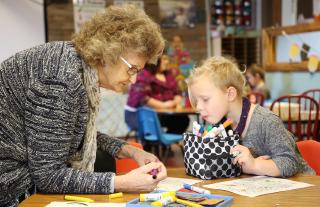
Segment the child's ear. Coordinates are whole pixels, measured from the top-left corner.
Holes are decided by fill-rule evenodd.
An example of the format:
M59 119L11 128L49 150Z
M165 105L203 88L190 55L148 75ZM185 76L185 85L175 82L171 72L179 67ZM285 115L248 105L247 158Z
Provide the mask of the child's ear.
M230 101L234 101L237 97L238 93L237 95L237 91L235 87L231 86L229 88L228 86L227 93L229 102Z

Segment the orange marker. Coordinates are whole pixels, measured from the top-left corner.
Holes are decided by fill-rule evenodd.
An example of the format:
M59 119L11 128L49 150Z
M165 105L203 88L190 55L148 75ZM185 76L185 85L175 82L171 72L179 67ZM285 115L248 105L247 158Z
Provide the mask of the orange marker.
M231 125L232 124L232 120L231 119L227 119L223 124L224 129L225 128Z

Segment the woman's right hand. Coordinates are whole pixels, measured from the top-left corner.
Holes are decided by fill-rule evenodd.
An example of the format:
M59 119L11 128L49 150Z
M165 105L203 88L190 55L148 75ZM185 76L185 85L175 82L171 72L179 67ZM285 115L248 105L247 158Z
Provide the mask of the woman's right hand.
M135 169L124 175L118 176L115 177L115 186L114 188L116 192L150 192L154 190L159 182L160 181L167 177L167 172L165 166L160 162L152 162L139 168ZM158 171L156 179L154 179L152 175L150 173L153 169L157 169Z
M171 100L167 100L169 101L165 101L163 105L165 109L166 108L174 108L176 105L175 101Z

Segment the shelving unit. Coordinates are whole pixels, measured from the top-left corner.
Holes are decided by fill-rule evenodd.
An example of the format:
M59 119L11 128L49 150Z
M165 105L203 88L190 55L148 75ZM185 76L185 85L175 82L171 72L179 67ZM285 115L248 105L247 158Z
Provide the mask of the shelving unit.
M222 55L228 55L233 57L237 60L240 65L244 64L249 67L252 63L256 63L260 64L261 63L260 50L260 38L258 37L236 37L232 36L234 37L224 37L223 36L221 45L222 49L222 52L221 50Z

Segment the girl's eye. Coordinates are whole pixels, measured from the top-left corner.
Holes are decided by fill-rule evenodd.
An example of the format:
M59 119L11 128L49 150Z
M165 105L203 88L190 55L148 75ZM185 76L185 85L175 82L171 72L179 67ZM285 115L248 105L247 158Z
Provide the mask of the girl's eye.
M208 102L209 100L209 98L204 98L203 100L204 102Z

